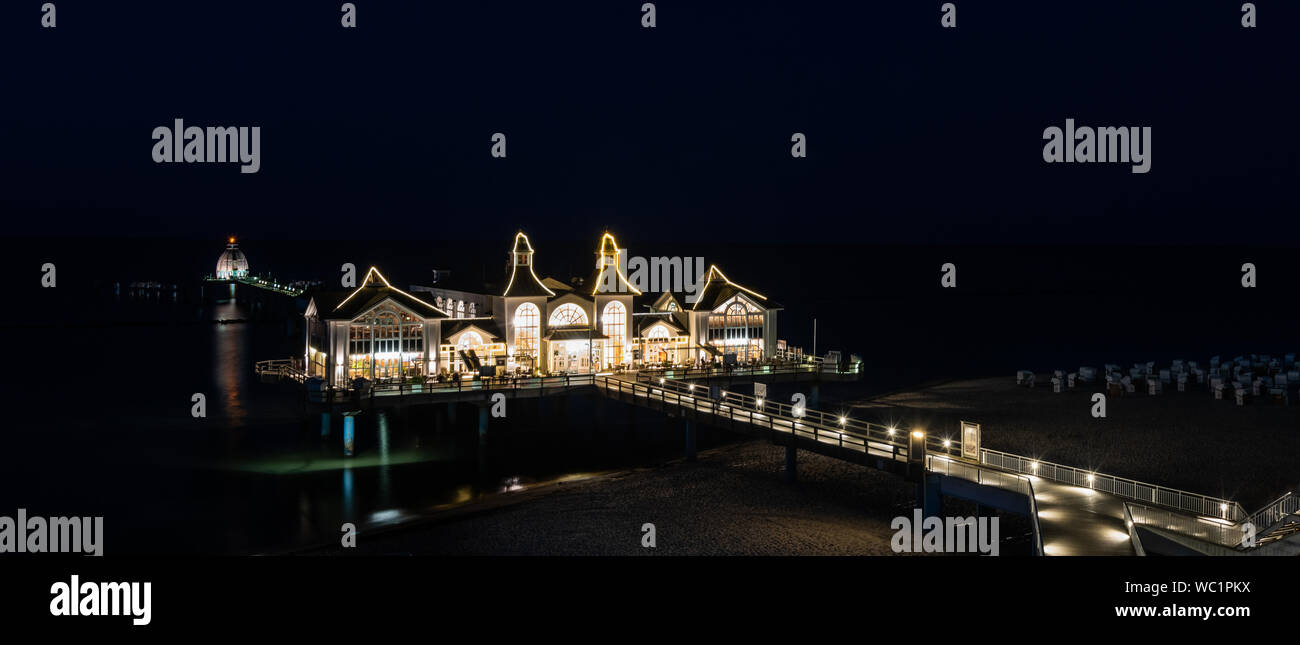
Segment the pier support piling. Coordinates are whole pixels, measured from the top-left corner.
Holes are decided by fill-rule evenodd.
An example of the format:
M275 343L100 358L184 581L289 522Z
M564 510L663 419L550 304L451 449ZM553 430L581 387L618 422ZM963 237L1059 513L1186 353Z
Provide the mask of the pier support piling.
M344 413L343 436L343 447L345 456L355 456L355 414L349 413Z
M685 420L685 461L692 462L696 461L696 431L694 423L689 420Z
M331 425L330 412L326 411L321 413L321 437L326 438L330 435Z
M808 407L814 410L820 410L819 399L819 392L820 388L818 383L813 383L810 388L810 392L808 400Z
M917 507L922 509L922 517L937 517L941 515L941 497L940 475L926 474L917 485Z

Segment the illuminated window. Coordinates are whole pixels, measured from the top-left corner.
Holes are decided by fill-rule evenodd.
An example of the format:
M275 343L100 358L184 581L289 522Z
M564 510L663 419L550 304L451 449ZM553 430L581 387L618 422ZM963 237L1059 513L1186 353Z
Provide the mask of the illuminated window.
M736 298L714 310L708 321L708 340L710 344L724 347L723 351L736 354L739 360L758 360L762 354L764 334L763 315L760 309L749 303Z
M606 341L605 352L605 367L612 367L623 363L623 350L627 329L625 308L620 301L612 301L605 306L601 319L602 325L602 333L611 340Z
M398 308L388 301L352 321L349 327L349 378L360 376L371 378L395 377L404 373L418 373L418 360L424 349L422 321L404 310Z
M479 347L484 344L482 336L476 332L472 331L467 331L460 336L457 345L459 350L466 350L472 348Z
M605 336L621 339L626 336L626 311L622 303L614 300L606 305L601 319L602 323L602 331Z
M667 311L674 312L678 310L677 303L674 301L670 301L667 307Z
M647 332L646 337L648 340L644 357L642 358L649 363L662 363L669 360L666 343L670 336L669 331L664 325L656 325Z
M517 357L531 358L537 356L540 319L540 313L538 308L535 304L524 302L516 310L513 322L515 335L514 342L516 347L515 351Z
M588 324L587 316L584 310L575 304L571 303L562 304L552 312L548 324L555 327L576 326L584 326Z

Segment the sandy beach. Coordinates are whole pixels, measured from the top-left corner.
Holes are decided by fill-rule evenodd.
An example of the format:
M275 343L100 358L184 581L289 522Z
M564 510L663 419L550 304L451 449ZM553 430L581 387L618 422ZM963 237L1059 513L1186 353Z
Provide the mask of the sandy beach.
M956 438L961 419L981 423L985 447L1200 493L1238 500L1249 512L1300 484L1300 406L1284 407L1258 403L1239 408L1230 400L1215 400L1205 388L1190 386L1187 392L1170 391L1153 397L1143 393L1108 398L1106 419L1092 418L1090 396L1100 388L1095 383L1056 395L1041 374L1037 388L1018 387L1010 376L958 381L853 403L853 414L874 420L924 428L929 432Z
M748 440L700 453L698 462L672 461L653 468L642 468L496 495L388 531L363 531L356 549L326 548L309 553L377 555L859 555L891 555L889 521L909 511L914 501L914 486L891 474L800 451L799 482L791 486L782 479L784 449L761 440ZM641 547L642 525L655 524L656 548Z

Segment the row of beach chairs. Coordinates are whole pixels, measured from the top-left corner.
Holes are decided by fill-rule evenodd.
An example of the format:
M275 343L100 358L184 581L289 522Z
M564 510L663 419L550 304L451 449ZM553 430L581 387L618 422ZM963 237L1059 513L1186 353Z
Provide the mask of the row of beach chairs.
M1238 356L1225 362L1220 356L1211 357L1209 365L1203 368L1197 361L1174 360L1168 368L1158 370L1154 362L1139 363L1125 371L1117 364L1105 364L1102 371L1109 396L1121 396L1137 393L1140 383L1147 395L1159 395L1168 390L1187 391L1189 385L1205 385L1216 399L1223 399L1230 396L1239 407L1250 401L1264 401L1279 405L1289 405L1291 390L1300 388L1300 365L1296 364L1295 354L1287 354L1280 359L1267 355ZM1050 380L1053 392L1058 393L1097 381L1097 368L1082 365L1074 372L1055 370ZM1016 385L1035 388L1036 377L1032 370L1019 370L1016 374Z

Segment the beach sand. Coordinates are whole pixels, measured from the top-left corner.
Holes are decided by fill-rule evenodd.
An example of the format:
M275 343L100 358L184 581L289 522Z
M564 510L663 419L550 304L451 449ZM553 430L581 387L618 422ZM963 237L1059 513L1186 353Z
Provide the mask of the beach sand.
M1144 393L1108 397L1105 419L1091 417L1091 395L1105 385L1083 384L1073 391L1053 394L1048 375L1039 375L1037 388L1018 387L1010 376L959 381L852 403L852 415L907 427L919 426L932 433L957 438L960 420L981 423L983 447L1237 501L1250 512L1300 484L1300 405L1286 407L1257 403L1238 408L1231 399L1215 400L1204 387L1190 385L1187 392L1168 391L1152 397Z
M797 485L786 484L782 476L784 449L761 440L747 440L700 453L698 462L673 461L657 467L630 470L492 496L393 530L374 532L362 530L356 549L325 548L308 553L376 555L393 554L432 555L891 555L889 521L898 515L909 515L915 496L914 486L891 474L800 450ZM641 547L644 523L655 524L656 545L653 549Z

